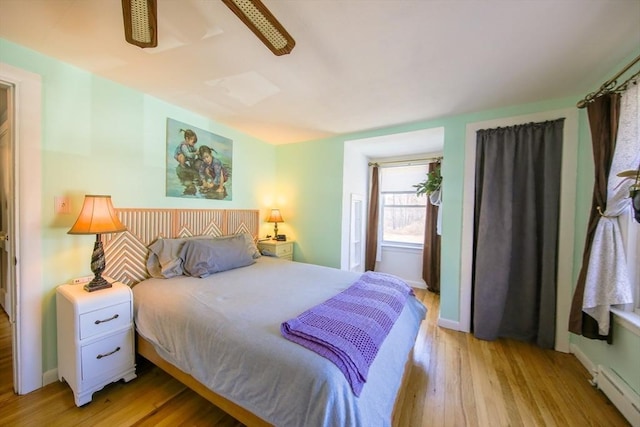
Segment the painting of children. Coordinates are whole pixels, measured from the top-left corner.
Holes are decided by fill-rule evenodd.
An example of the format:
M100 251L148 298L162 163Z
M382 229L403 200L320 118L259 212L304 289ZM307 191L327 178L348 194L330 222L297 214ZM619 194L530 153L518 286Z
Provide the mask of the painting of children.
M232 140L205 130L168 118L166 143L167 151L166 178L166 193L167 197L201 198L221 200L232 200L232 184L231 180L232 160Z

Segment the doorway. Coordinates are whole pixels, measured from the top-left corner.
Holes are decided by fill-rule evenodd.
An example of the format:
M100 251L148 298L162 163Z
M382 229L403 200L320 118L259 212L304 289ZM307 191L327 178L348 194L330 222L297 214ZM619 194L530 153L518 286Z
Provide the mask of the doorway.
M491 120L484 122L469 123L466 128L462 232L460 274L459 323L453 322L449 325L439 324L459 331L470 332L471 319L473 246L473 226L475 183L476 133L480 129L518 125L522 123L546 121L564 117L563 146L561 180L559 243L558 250L559 258L568 261L559 263L557 274L556 324L561 325L568 324L569 312L573 285L572 281L574 229L574 218L576 190L578 139L578 115L576 109L565 109ZM556 328L555 349L564 352L569 352L569 335L568 328Z
M14 169L12 135L12 128L11 123L13 115L11 110L12 104L11 99L12 87L0 82L0 316L2 316L2 322L8 322L10 330L15 322L15 300L14 296L16 288L15 279L15 257L13 241L15 220L13 216L14 209L13 202L15 198L13 181ZM2 368L8 370L12 368L12 372L2 372L2 378L10 378L14 391L16 391L15 382L15 363ZM7 349L15 356L13 333L8 333L10 344Z

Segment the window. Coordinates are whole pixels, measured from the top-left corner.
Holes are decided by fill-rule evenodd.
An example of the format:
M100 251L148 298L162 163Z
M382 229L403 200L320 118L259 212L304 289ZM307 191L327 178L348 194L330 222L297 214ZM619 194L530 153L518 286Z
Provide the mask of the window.
M416 196L414 185L424 180L427 172L427 165L414 165L410 166L389 167L381 169L380 190L380 205L381 243L409 246L422 247L424 240L424 233L427 197L423 196Z
M414 192L382 192L382 208L383 242L391 242L422 245L424 240L424 234L426 207L426 197L417 197Z

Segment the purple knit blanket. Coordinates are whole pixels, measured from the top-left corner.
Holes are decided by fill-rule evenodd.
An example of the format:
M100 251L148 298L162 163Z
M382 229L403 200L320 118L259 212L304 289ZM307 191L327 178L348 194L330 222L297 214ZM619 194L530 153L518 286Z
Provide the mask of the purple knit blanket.
M281 333L287 339L303 346L329 359L341 370L350 384L354 395L359 396L366 381L369 369L383 342L403 309L408 295L414 295L411 287L397 277L382 273L366 272L347 289L326 301L281 324Z

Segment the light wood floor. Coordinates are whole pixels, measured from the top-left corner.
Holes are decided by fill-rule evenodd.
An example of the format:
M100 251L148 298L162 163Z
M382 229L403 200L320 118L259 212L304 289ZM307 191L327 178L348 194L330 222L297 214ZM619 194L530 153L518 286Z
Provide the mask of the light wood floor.
M429 310L428 317L423 324L416 342L410 380L400 396L399 416L393 424L397 427L447 426L627 426L626 421L601 392L589 385L587 372L574 356L537 348L529 344L505 340L487 342L475 339L472 335L448 330L437 327L438 297L427 292L420 294ZM92 403L79 408L75 407L71 390L66 384L57 382L24 396L14 396L11 383L11 352L8 319L0 311L0 425L9 426L240 426L242 425L143 359L138 362L138 378L129 383L115 383L94 394Z

